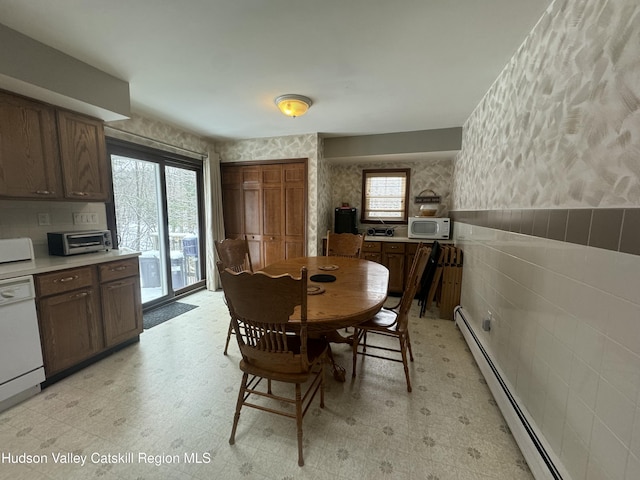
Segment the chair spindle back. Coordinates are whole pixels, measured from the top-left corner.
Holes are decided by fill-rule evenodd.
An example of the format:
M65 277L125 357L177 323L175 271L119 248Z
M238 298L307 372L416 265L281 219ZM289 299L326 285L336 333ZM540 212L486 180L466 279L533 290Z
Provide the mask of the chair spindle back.
M361 258L364 241L364 235L360 234L342 233L339 234L328 231L327 235L326 256L336 256L356 258Z
M256 367L281 373L306 373L309 369L307 354L307 268L301 269L301 277L297 279L289 275L271 276L262 272L253 273L248 271L238 273L222 268L219 261L218 266L223 287L231 315L243 360ZM289 318L299 311L300 323L294 326ZM292 335L293 329L299 336Z

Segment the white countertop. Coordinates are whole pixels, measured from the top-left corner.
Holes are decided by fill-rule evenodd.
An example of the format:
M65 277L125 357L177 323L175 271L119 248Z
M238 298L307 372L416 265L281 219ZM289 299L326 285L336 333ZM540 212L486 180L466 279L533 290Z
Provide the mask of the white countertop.
M49 256L49 255L37 257L32 261L24 261L11 263L0 265L0 280L20 276L30 275L83 266L96 264L139 256L141 252L134 252L127 250L112 250L108 252L89 253L63 257L61 256Z

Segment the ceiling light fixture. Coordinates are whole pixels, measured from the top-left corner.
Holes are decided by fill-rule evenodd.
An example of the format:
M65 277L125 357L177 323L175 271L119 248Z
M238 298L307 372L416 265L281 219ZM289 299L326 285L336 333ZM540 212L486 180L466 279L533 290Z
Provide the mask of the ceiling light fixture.
M312 101L307 97L300 95L292 94L280 95L275 99L275 103L282 113L293 118L304 115L312 104Z

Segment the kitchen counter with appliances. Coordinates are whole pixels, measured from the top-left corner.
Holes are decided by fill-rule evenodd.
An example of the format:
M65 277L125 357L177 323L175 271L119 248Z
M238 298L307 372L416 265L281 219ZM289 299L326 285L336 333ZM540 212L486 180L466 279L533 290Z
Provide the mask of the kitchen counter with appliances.
M142 328L142 314L138 258L139 252L113 250L65 256L35 256L31 238L0 239L0 412L39 392L42 387L139 339Z
M16 276L31 275L42 273L51 272L79 266L85 266L129 258L138 257L140 252L124 250L111 250L107 252L86 253L70 256L39 256L27 261L4 263L0 265L0 280L11 278Z
M125 346L138 341L143 328L139 268L138 257L125 257L106 254L101 258L109 260L88 264L68 265L64 268L34 275L37 308L42 344L46 384L50 384L79 369Z
M432 244L435 240L409 238L402 236L370 235L366 235L363 245L362 254L362 258L385 265L390 270L389 281L389 293L402 293L409 273L418 244L421 242L427 245ZM455 244L453 240L449 239L447 240L437 240L441 244ZM323 238L322 253L325 254L326 250L326 237Z

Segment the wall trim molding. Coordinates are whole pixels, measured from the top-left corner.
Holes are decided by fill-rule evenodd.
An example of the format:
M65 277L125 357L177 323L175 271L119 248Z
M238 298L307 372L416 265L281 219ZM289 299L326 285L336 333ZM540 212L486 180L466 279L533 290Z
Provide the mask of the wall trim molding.
M450 217L456 222L474 225L582 245L635 255L640 255L640 208L579 208L575 209L506 209L484 210L450 210Z

